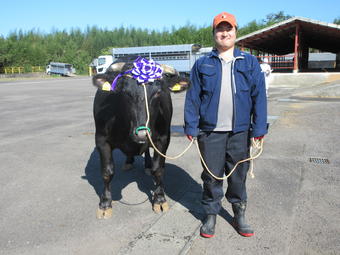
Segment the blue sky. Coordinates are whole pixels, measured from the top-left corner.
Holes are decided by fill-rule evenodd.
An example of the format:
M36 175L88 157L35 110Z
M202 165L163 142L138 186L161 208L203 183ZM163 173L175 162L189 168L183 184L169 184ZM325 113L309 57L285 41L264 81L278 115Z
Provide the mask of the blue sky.
M286 14L303 17L326 22L331 22L336 18L340 18L340 4L339 0L272 0L268 1L262 0L243 1L213 0L181 0L159 1L114 0L108 1L84 0L80 1L64 0L48 0L42 1L12 0L10 1L2 1L0 5L0 35L6 36L11 32L20 30L27 31L34 29L45 33L49 33L56 29L59 30L74 28L79 28L83 30L88 26L96 26L109 29L123 26L129 28L129 27L153 29L160 31L174 27L178 28L189 23L200 27L210 25L214 16L222 11L226 11L232 13L236 16L239 26L242 26L253 20L260 20L265 18L267 14L282 11Z

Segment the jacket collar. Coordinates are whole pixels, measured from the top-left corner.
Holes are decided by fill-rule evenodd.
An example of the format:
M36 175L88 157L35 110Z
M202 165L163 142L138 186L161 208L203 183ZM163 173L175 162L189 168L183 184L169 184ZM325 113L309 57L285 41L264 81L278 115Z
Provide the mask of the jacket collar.
M235 58L244 58L245 53L241 51L237 48L235 47L234 49L234 53L233 54ZM215 48L213 48L213 49L208 56L211 57L219 57L219 54L217 49Z

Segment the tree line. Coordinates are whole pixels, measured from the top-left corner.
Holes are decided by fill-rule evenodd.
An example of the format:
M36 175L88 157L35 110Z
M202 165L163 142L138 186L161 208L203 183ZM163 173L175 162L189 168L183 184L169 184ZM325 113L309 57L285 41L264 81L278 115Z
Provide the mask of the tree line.
M122 27L111 30L99 28L96 26L88 27L83 31L77 28L66 31L67 30L60 31L56 30L47 34L39 32L39 30L33 30L25 32L21 30L10 33L7 37L0 36L0 67L17 66L22 66L27 69L31 66L44 66L52 61L69 63L73 64L78 73L86 73L88 65L95 57L105 54L111 54L110 49L114 47L129 47L159 45L186 44L196 43L206 47L212 46L213 44L211 27L198 27L192 24L188 24L179 28L172 27L168 30L158 31L139 28L126 28ZM292 17L281 11L280 12L268 14L265 19L258 21L254 20L242 27L238 28L238 37L242 36L255 31ZM340 19L338 18L333 21L340 23Z

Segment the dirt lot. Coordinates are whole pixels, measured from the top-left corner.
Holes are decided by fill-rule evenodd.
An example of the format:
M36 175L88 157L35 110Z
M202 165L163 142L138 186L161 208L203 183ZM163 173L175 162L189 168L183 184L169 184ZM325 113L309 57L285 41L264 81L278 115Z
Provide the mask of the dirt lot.
M230 205L223 201L224 209L218 218L216 236L211 239L203 239L198 236L198 231L203 215L200 203L201 187L201 168L196 150L192 148L179 160L167 161L165 181L166 194L171 208L167 213L155 214L151 208L150 197L153 184L150 176L144 174L142 157L137 158L133 170L126 172L121 171L125 156L114 150L117 170L112 186L114 203L112 219L106 220L97 220L95 215L99 200L98 195L103 187L99 171L99 158L94 146L94 127L92 115L92 104L95 91L88 77L73 78L0 81L0 229L0 254L181 254L340 254L340 180L339 176L340 150L338 139L340 127L340 98L322 98L294 94L298 88L281 87L270 89L268 120L271 124L269 133L265 138L265 149L261 158L255 161L255 179L248 179L248 203L247 218L256 231L253 238L244 238L238 235L229 223L232 216ZM168 154L173 155L184 149L188 142L181 132L185 93L173 95L174 115L172 123L173 133ZM329 163L322 162L317 158L328 159Z

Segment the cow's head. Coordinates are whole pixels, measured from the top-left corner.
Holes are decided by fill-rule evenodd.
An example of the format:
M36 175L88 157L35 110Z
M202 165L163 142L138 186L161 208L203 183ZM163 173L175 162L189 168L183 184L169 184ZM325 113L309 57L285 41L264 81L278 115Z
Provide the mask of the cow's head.
M141 143L144 143L147 139L145 125L146 127L147 117L145 95L145 91L143 85L134 78L130 72L134 67L133 63L127 63L119 62L111 65L105 74L96 75L93 79L93 84L101 90L106 90L105 86L111 86L114 82L114 90L107 91L103 91L103 93L116 94L116 100L119 100L119 107L121 110L121 114L124 114L125 124L128 126L130 134L134 141ZM169 92L173 90L174 86L179 86L183 89L186 89L189 85L189 79L180 76L174 68L166 65L161 65L163 71L160 77L150 82L144 82L145 85L150 116L149 121L149 125L151 132L169 132L169 130L163 130L162 122L169 123L171 119L172 109L171 97Z

